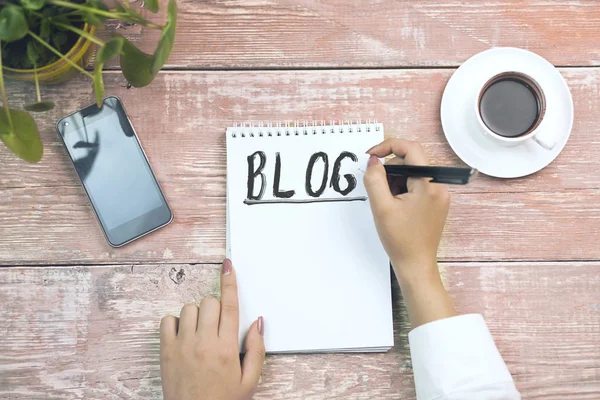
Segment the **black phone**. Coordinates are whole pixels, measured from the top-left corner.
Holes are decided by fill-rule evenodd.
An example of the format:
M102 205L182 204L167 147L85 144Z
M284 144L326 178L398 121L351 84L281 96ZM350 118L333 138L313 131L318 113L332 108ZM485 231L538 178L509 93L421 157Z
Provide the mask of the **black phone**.
M120 99L116 97L107 97L100 108L96 105L91 105L60 120L57 125L57 130L73 163L109 244L114 247L119 247L170 223L174 217L171 211Z

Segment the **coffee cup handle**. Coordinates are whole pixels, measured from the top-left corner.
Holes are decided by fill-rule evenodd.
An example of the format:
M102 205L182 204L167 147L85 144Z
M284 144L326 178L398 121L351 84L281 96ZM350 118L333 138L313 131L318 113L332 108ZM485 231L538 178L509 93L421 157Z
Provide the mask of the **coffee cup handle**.
M551 130L545 130L547 131L542 131L536 134L533 138L534 141L542 147L547 150L552 150L556 146L557 142L556 138Z

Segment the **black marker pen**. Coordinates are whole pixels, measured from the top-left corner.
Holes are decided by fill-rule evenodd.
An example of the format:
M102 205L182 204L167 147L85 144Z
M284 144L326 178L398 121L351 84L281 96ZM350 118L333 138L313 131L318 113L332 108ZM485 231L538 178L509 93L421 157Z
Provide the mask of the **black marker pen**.
M430 182L436 183L455 184L465 184L469 183L470 178L477 174L477 170L470 168L449 167L429 166L398 165L384 165L387 176L419 177L417 178L432 178Z

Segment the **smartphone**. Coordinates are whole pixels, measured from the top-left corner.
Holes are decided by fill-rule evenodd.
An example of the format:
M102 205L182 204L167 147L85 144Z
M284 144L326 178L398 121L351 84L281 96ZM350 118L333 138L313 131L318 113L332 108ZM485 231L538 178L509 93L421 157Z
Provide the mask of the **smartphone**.
M164 195L154 175L133 127L119 98L115 97L107 97L99 109L95 103L60 120L57 125L57 130L71 159L109 244L114 247L119 247L171 223L173 216Z

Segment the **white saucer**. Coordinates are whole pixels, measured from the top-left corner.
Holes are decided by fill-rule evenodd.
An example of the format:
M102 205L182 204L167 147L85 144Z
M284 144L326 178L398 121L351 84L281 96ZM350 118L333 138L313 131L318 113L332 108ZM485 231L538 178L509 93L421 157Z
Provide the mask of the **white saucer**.
M462 64L449 80L444 91L441 104L441 120L444 133L454 152L468 165L487 175L503 178L521 177L538 171L553 161L563 149L570 135L573 122L573 103L569 89L563 77L553 65L537 54L518 48L501 47L484 51L472 57ZM544 149L532 140L528 140L516 146L506 147L499 144L482 134L476 119L475 99L479 90L490 77L505 71L521 72L530 76L538 82L544 92L546 100L546 113L538 129L554 129L557 139L557 145L550 151Z

